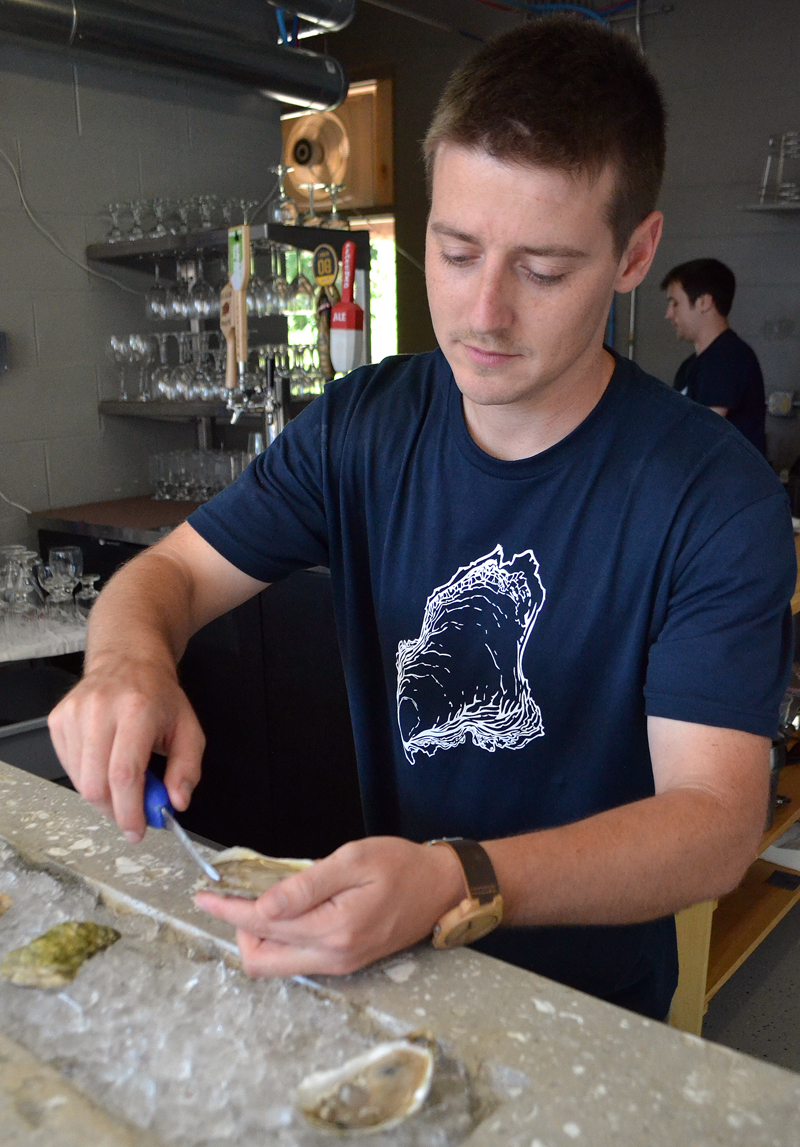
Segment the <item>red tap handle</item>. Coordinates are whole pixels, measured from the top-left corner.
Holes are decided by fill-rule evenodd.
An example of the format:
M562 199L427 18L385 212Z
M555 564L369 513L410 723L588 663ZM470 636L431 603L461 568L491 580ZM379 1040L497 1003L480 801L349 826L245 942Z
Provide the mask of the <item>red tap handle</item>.
M346 303L353 303L353 287L355 270L356 254L356 245L352 240L348 240L343 244L342 255L342 301Z

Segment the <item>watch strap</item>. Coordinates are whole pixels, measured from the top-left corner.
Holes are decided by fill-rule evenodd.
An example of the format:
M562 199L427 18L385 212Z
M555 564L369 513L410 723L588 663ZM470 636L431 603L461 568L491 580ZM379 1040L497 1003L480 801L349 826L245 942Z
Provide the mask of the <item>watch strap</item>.
M473 840L462 838L442 838L429 841L430 845L439 844L448 846L457 855L463 871L468 898L476 900L481 904L491 903L500 892L494 868L488 854L481 844Z

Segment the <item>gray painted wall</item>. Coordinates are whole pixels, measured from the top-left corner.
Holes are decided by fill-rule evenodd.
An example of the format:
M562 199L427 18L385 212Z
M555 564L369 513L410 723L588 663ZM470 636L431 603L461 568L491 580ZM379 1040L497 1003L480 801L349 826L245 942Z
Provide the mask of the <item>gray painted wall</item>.
M267 170L280 156L279 106L265 100L208 90L197 82L169 81L131 70L4 43L0 43L0 145L20 172L31 210L77 260L83 261L86 244L103 239L110 223L102 212L109 201L206 193L261 199L275 178ZM96 406L100 397L115 397L116 375L104 352L110 335L147 329L141 296L127 294L70 263L38 233L23 211L11 171L0 156L0 329L9 333L12 370L0 376L0 492L34 510L146 492L148 452L194 444L193 427L99 417ZM0 542L29 539L24 514L0 500ZM129 274L125 281L142 291L149 280Z

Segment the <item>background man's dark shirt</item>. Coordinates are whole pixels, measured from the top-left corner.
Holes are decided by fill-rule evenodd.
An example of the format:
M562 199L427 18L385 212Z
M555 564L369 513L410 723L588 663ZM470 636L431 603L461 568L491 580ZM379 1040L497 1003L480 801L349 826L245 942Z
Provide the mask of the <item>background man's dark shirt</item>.
M727 418L762 454L766 455L765 424L765 396L763 378L757 358L752 348L729 328L724 331L699 355L693 354L681 364L675 378L674 388L704 406L727 407Z

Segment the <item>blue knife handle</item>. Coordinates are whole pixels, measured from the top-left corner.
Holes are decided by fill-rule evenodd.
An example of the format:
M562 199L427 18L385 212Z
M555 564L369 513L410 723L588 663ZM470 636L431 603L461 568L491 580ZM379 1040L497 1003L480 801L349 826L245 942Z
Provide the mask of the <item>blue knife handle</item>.
M166 786L148 769L145 775L144 804L145 815L148 826L161 829L166 827L163 817L163 809L174 815L174 809L170 801Z

